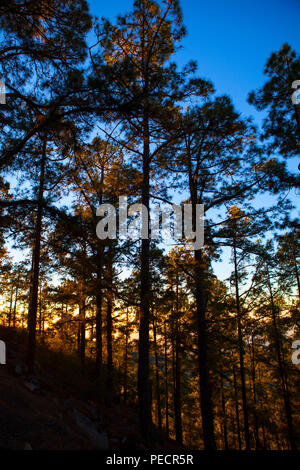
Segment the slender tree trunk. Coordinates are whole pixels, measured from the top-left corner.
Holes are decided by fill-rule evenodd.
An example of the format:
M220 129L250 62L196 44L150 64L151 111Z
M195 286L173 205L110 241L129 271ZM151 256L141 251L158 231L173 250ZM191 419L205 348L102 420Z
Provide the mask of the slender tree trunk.
M97 274L96 299L96 373L97 377L100 377L102 373L103 360L102 341L102 306L103 302L102 281L102 273L103 269L102 258L102 254L99 249L98 254Z
M81 328L80 321L78 321L77 328L77 352L79 359L80 357L81 341Z
M129 322L128 308L127 306L126 313L126 324L125 343L125 348L124 367L124 393L123 397L125 404L127 400L127 384L128 364L128 343L129 329L128 320Z
M182 445L183 440L182 431L182 416L181 393L181 350L180 337L179 314L180 316L179 307L179 295L178 291L179 287L178 282L178 271L176 274L176 308L175 331L175 398L174 402L175 414L175 429L176 441Z
M43 203L45 179L46 157L46 137L44 137L43 142L42 155L41 159L39 187L37 211L32 257L32 269L31 278L30 295L28 315L28 337L27 360L29 372L33 373L36 351L36 330L37 316L38 298L39 276L40 263L41 241L42 222L43 214Z
M175 366L175 423L175 427L176 441L182 445L183 440L182 431L182 414L181 391L181 361L180 348L179 339L177 336L176 341Z
M246 450L250 450L250 438L248 416L248 410L247 397L245 376L244 359L244 349L242 328L241 321L241 313L239 291L238 273L237 264L237 254L235 240L233 249L234 253L234 260L235 282L236 303L237 313L238 335L239 354L240 360L240 371L241 381L243 410L244 424L244 432L245 436Z
M94 323L95 315L95 311L93 308L92 317L90 321L91 323L91 340L93 341L95 336L94 335ZM67 314L67 310L66 308L66 312Z
M103 353L102 330L102 324L103 320L102 316L103 300L103 266L104 246L99 239L97 247L97 256L96 289L96 326L95 324L96 332L96 375L98 378L102 375L103 361ZM101 170L100 184L99 205L103 204L103 194L104 172L104 168L102 165Z
M106 293L107 307L106 315L107 351L107 388L111 397L113 394L113 363L112 340L112 333L113 329L112 316L113 307L112 286L113 281L112 254L112 250L110 246L108 255L107 272L107 289Z
M166 433L169 438L169 413L168 386L168 364L167 347L168 349L167 341L166 322L164 324L164 346L165 366L165 407L166 427Z
M80 302L79 311L79 320L80 318L79 325L80 337L79 352L82 369L82 370L84 374L85 369L86 349L86 309L85 300L83 297Z
M268 445L267 434L266 432L264 423L262 423L261 427L262 431L263 443L263 448L264 450L268 450ZM262 385L261 378L261 370L259 366L258 369L258 384L261 388ZM258 401L259 403L259 400Z
M149 211L150 189L150 152L149 129L149 118L146 104L143 120L143 170L142 193L142 203L148 212L147 217L147 238L142 238L141 255L141 273L140 296L140 313L139 336L138 350L139 354L138 359L138 392L139 414L139 420L140 430L143 436L146 440L150 439L152 425L151 408L151 390L149 378L149 324L150 302L150 254L149 231ZM147 88L145 85L145 96L147 96Z
M175 423L176 415L176 331L174 323L174 310L172 306L171 319L171 341L172 363L172 392L173 406L174 418L175 416L174 423L174 431L176 435L176 421Z
M236 421L237 427L238 445L240 451L242 448L241 436L240 427L239 407L238 392L236 374L235 365L234 363L233 368L234 387L235 403Z
M41 335L42 325L42 283L40 283L39 292L39 310L38 325L39 335Z
M203 270L202 263L203 263L201 250L197 250L194 255L196 267L195 268L196 296L196 308L197 326L198 348L198 360L200 389L200 400L202 420L203 437L205 450L216 450L216 446L214 432L214 425L213 410L211 398L211 391L210 378L208 358L207 330L205 296L203 282Z
M292 239L292 245L293 245L292 249L293 257L293 262L295 271L295 275L297 284L298 293L299 299L300 297L300 281L298 268L297 263L296 254L295 249L294 242Z
M221 399L223 418L223 434L224 444L224 448L227 452L229 450L228 439L228 432L227 423L226 408L225 397L224 392L223 379L222 375L220 375L221 393Z
M254 407L253 411L254 421L255 432L256 450L257 450L261 449L261 445L259 435L259 426L257 412L257 405L258 405L256 389L256 379L255 358L254 341L254 337L252 334L251 341L251 365L252 385L253 399Z
M18 285L16 286L15 295L14 303L13 314L13 328L15 328L16 324L16 311L18 296Z
M156 395L157 409L158 427L160 431L162 428L161 404L160 393L159 369L158 357L157 344L156 325L154 315L153 309L152 308L153 328L154 349L155 361L155 365L156 387Z
M278 362L280 378L283 397L288 428L288 432L291 450L297 450L296 441L293 422L291 406L289 392L286 379L285 368L284 362L282 357L280 337L277 322L276 308L275 306L271 283L269 271L267 266L267 278L270 296L271 304L271 309L273 324L275 341L275 345Z
M12 310L13 297L14 291L14 286L12 286L11 290L10 301L10 305L8 319L8 325L10 328L11 324Z

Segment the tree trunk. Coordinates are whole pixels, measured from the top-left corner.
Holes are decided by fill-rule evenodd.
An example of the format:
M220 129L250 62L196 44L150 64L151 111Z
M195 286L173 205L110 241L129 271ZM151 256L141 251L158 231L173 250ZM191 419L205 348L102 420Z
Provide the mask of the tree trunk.
M99 249L98 254L97 268L96 301L96 373L97 377L100 377L102 373L103 360L102 347L102 305L103 301L102 282L102 273L103 269L102 258L102 254Z
M174 323L174 310L172 307L171 316L171 341L172 363L172 397L173 401L174 423L174 431L176 435L176 381L176 331Z
M228 432L227 423L226 408L225 397L224 392L223 379L222 375L220 375L221 391L221 399L223 418L223 432L224 446L224 450L228 451L229 450L228 439Z
M79 327L80 335L79 352L82 369L83 374L85 370L86 348L86 314L85 316L86 307L84 298L80 301L79 312Z
M200 397L200 404L202 420L203 439L205 450L213 451L216 450L216 444L214 432L214 423L213 408L211 396L211 390L208 351L207 331L206 310L205 294L203 274L204 275L202 251L199 249L194 251L195 267L194 271L195 287L196 315L198 350L199 383ZM192 204L192 219L193 231L196 232L196 212L197 204L202 202L198 200L197 189L197 183L192 170L192 162L190 153L188 151L188 167L190 195Z
M298 295L300 299L300 282L298 268L297 263L295 247L293 239L292 241L292 245L293 245L292 249L293 255L293 262L295 271L296 281L297 283Z
M147 441L150 437L152 425L151 410L151 391L149 379L149 324L150 302L150 254L149 231L149 210L150 188L150 154L149 131L149 117L146 109L144 113L143 132L143 170L142 193L142 204L148 210L147 219L147 227L148 237L141 242L141 273L140 296L140 322L139 326L138 361L138 393L139 415L139 424L141 433ZM147 96L147 90L145 90L145 96Z
M18 297L18 285L16 286L15 295L14 303L13 316L13 328L15 328L16 324L16 309Z
M238 393L235 365L233 365L233 371L234 385L235 405L236 418L237 428L238 443L239 449L240 451L242 448L241 436L240 427L239 408Z
M166 427L166 432L168 438L169 436L169 410L168 389L168 369L167 344L166 321L164 324L164 338L165 342L164 346L165 364L165 407Z
M35 225L35 231L32 256L32 269L31 278L30 295L28 315L28 337L27 360L29 372L34 373L34 366L36 351L36 330L37 316L38 298L39 276L40 262L41 240L42 223L43 213L43 202L45 178L46 156L46 139L44 136L40 171L40 175L38 199L37 213Z
M269 270L267 266L267 278L270 296L271 304L271 309L273 324L275 340L275 345L278 362L280 378L283 397L288 428L288 432L291 450L296 450L296 440L294 430L292 414L288 385L286 379L285 368L281 350L281 344L280 340L278 327L277 322L276 310L273 295L270 277Z
M261 445L259 435L259 426L257 413L257 409L258 401L257 403L256 383L256 379L255 358L254 341L254 337L252 334L251 341L251 368L252 384L253 400L254 406L253 410L254 422L255 433L256 449L257 450L261 449Z
M152 309L153 323L153 333L154 345L155 365L156 386L156 395L157 409L158 427L160 431L162 428L161 404L160 393L159 369L158 358L157 344L156 327L153 310Z
M179 295L178 291L179 287L178 282L178 271L176 274L176 308L175 331L175 398L174 402L175 420L175 429L176 441L182 445L183 440L182 433L182 416L181 393L181 350L180 337L179 314L180 316L179 307Z
M237 254L235 240L234 241L234 248L233 246L234 254L235 287L236 299L237 316L238 336L239 353L240 363L240 371L241 381L243 410L244 424L244 432L245 436L246 450L250 450L250 438L248 416L248 409L246 387L245 375L244 360L244 349L242 329L241 322L241 313L239 291L238 273L237 264Z
M41 335L42 329L42 283L40 283L39 292L39 303L38 301L39 307L39 312L38 325L39 335Z
M179 338L178 335L176 339L175 358L175 429L176 441L182 445L183 440L182 431L182 417L181 394L181 360L180 349Z
M10 328L11 324L12 310L13 297L14 291L14 286L12 286L11 290L10 301L10 305L8 317L8 325Z
M113 279L112 258L112 250L110 246L108 256L107 271L107 288L106 292L107 308L106 322L107 344L107 389L109 393L108 396L112 397L113 393L113 364L112 341L112 333L113 329L112 318L113 305L112 288Z
M127 306L126 313L126 324L125 343L125 348L124 367L124 392L123 397L125 404L127 400L127 384L128 364L128 344L129 328L128 324L129 318L128 312L128 308Z
M203 283L203 270L202 263L203 263L201 250L196 250L194 254L196 267L195 266L196 298L197 335L198 337L198 360L200 389L200 400L202 420L203 437L205 450L216 450L216 446L214 432L214 427L213 410L211 398L211 392L209 368L208 362L207 327L206 316L205 297Z

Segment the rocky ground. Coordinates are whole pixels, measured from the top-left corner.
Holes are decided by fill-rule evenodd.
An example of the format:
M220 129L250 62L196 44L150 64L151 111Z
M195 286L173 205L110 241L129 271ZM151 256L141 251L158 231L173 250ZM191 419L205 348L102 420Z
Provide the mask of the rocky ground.
M7 346L7 365L0 365L0 448L16 450L79 450L83 449L90 450L147 449L149 445L144 442L138 430L136 411L123 403L113 404L109 407L89 400L83 400L76 398L76 394L60 385L55 377L50 375L38 364L36 375L27 375L17 338L12 340L11 334ZM178 449L178 445L173 441L157 433L155 440L151 445L151 450L157 449Z

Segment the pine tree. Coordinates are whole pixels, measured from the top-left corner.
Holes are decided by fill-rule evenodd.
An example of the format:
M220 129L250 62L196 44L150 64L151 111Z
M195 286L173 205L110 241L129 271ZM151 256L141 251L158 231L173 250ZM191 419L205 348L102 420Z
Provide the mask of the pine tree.
M266 110L267 116L263 122L263 131L262 138L266 140L269 151L273 153L278 152L285 158L294 156L299 154L300 130L300 105L292 102L292 96L295 91L292 84L299 78L300 72L300 56L287 44L283 44L280 50L272 53L269 58L265 66L264 72L267 77L267 81L262 88L249 94L249 102L255 106L258 110Z
M195 69L194 63L188 66L182 72L178 72L175 65L169 62L185 32L182 22L181 12L177 0L164 0L161 5L149 0L135 0L132 13L118 18L117 24L113 25L106 21L98 27L97 36L103 50L93 55L94 70L100 81L104 77L109 85L108 94L115 99L125 98L132 107L112 113L112 119L121 121L123 133L127 137L120 142L133 158L142 174L139 192L142 204L146 208L148 221L145 228L148 237L141 240L141 269L140 302L141 310L139 332L139 357L138 380L139 414L140 429L145 438L149 438L151 431L151 393L149 379L149 338L150 316L150 271L149 214L151 191L151 180L157 155L174 139L172 123L177 112L177 103L198 89L200 83L194 82L188 90L186 76Z

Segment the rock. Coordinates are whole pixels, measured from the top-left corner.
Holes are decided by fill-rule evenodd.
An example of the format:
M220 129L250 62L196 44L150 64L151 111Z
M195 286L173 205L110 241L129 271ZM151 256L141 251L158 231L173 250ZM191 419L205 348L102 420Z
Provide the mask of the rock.
M120 439L115 438L111 438L109 441L112 449L116 449L120 447Z
M39 390L40 386L40 384L37 378L33 377L29 377L28 379L23 382L23 383L27 389L28 389L32 392L35 392Z
M19 376L24 375L22 374L26 373L26 371L24 365L20 363L17 363L14 368L15 375Z
M98 421L99 423L99 416L97 411L94 407L87 403L83 402L81 402L81 406L91 418L94 421Z
M17 375L21 375L22 373L22 366L19 364L17 364L14 369L15 374Z
M24 450L33 450L33 449L30 443L26 442L25 442L24 446Z
M76 409L74 410L75 420L77 425L84 433L95 447L100 449L105 450L109 449L109 445L108 438L106 432L99 432L97 428L93 422L88 417L81 413Z
M61 403L64 409L73 415L75 409L80 413L85 416L87 417L93 422L97 423L97 426L98 430L100 425L101 427L101 420L102 418L95 407L88 403L74 399L63 399L62 398Z
M121 441L121 449L124 450L136 450L137 446L137 444L136 439L132 436L124 436Z

